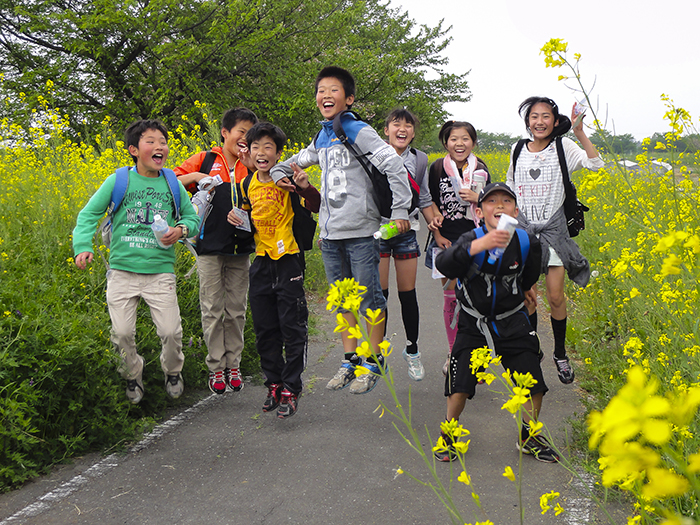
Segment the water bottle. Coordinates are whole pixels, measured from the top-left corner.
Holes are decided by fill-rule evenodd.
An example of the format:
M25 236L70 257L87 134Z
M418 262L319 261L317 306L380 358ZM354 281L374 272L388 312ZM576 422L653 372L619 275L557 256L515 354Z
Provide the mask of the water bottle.
M392 221L385 224L381 225L379 230L374 233L373 236L376 239L381 239L386 240L394 237L400 233L397 225L395 221Z
M169 227L165 219L164 219L158 214L154 215L154 220L151 226L158 244L162 248L166 249L170 247L165 245L161 242L161 238L169 231Z
M509 232L509 243L512 237L516 227L517 223L516 219L506 214L502 214L497 225L497 230L505 230ZM488 262L493 265L503 254L506 248L497 247L488 251L489 255Z

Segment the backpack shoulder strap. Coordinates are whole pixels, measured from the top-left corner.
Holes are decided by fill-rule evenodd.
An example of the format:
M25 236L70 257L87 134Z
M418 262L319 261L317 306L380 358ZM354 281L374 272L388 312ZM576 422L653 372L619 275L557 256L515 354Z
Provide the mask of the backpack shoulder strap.
M253 173L249 173L240 183L240 187L242 200L242 204L250 206L250 202L248 196L249 188L253 177Z
M513 152L513 157L512 161L513 169L513 173L515 173L516 163L517 165L517 160L523 148L529 141L529 139L520 139L517 143L515 148Z
M416 150L415 148L411 147L411 151L416 157L416 174L414 178L418 178L424 176L428 167L429 160L427 154L420 150Z
M208 175L213 167L213 164L217 156L216 152L210 150L206 152L199 169L200 172Z
M566 196L569 197L573 192L572 184L569 173L564 150L563 145L562 137L558 135L555 139L555 143L564 185Z
M180 202L181 198L180 189L180 185L176 175L173 170L166 168L162 168L161 172L165 179L171 192L174 201L175 215L176 221L181 219L180 212Z
M120 205L126 193L129 179L128 173L131 168L128 166L117 168L115 174L116 178L114 187L112 193L110 204L107 210L108 215L112 215Z
M350 110L345 110L336 115L333 120L333 130L335 135L341 142L353 155L361 165L371 180L375 176L372 170L372 166L367 157L358 152L354 145L349 142L341 121L342 117L346 114L351 114L358 120L362 120L356 113Z
M471 280L476 274L480 272L486 259L486 251L482 251L474 256L472 263L467 273L467 281ZM482 237L486 234L483 227L479 227L474 230L477 239Z
M521 254L521 272L524 270L525 264L529 254L530 242L529 236L525 230L516 227L516 233L518 236L520 246Z

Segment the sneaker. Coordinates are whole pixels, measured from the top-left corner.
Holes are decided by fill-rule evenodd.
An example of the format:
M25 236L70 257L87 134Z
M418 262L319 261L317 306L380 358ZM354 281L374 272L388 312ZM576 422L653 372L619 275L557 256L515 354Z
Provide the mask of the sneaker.
M350 384L355 378L354 372L356 365L347 360L343 360L340 368L327 384L326 388L330 390L339 390L344 388Z
M404 359L408 364L408 375L410 379L417 381L421 381L425 376L425 370L422 364L421 359L421 355L419 351L415 354L408 354L407 350L405 347L402 354Z
M218 394L222 394L226 392L226 383L224 373L224 371L211 372L210 370L209 375L209 379L208 383L210 390L214 393Z
M287 418L292 416L296 413L298 405L298 397L285 388L283 388L280 397L280 401L277 413L277 417L282 419Z
M447 435L441 432L441 436L444 441L446 446L445 448L434 451L434 456L437 461L444 462L451 462L457 459L457 455L456 451L452 445L453 443L452 439Z
M227 388L235 392L239 391L243 388L244 384L241 377L240 372L238 368L226 368L225 370L226 382Z
M171 398L176 399L180 397L184 390L184 382L180 373L174 375L166 375L165 386L166 391Z
M350 392L353 394L365 394L373 390L381 376L381 371L378 365L370 362L365 362L364 366L371 372L358 376L350 387ZM388 365L385 364L385 373L388 372Z
M282 384L273 383L268 386L268 394L262 408L262 412L269 412L275 409L279 406L280 400L280 396L282 388Z
M559 461L559 457L545 437L540 435L535 436L530 436L523 444L519 441L516 445L517 449L526 454L532 455L539 461L549 463L553 463Z
M131 380L127 380L126 396L132 404L138 404L142 399L144 395L144 390L142 378L144 362L144 358L141 356L139 356L141 360L142 366L142 370L140 374L136 378Z
M573 382L575 377L574 371L571 365L567 356L560 359L556 357L553 358L557 369L558 376L560 380L563 384L569 384Z

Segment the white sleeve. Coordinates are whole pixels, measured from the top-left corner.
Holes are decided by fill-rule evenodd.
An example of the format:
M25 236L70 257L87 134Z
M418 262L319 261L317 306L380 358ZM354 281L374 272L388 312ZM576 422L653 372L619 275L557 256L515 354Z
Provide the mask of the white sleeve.
M570 174L582 168L585 168L594 171L596 171L605 165L599 155L593 158L588 158L586 152L581 148L572 140L567 137L563 137L562 141L567 165Z

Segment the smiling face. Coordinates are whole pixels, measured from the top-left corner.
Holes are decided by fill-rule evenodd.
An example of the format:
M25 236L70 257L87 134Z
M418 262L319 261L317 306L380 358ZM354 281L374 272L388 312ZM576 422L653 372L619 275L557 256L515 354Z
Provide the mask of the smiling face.
M317 106L323 117L327 120L331 120L339 113L351 107L354 102L354 95L346 96L342 83L339 79L332 77L322 78L317 84L316 99Z
M131 145L128 149L130 154L137 159L137 170L140 175L151 177L157 177L159 171L164 167L169 151L167 139L160 130L152 129L147 129L141 136L139 140L138 147Z
M384 133L388 138L390 144L400 156L406 149L407 149L415 136L415 128L413 124L408 122L404 119L395 119L390 122L387 127L384 128Z
M493 230L497 228L500 217L504 213L514 218L518 216L518 210L516 202L513 196L504 191L494 191L486 196L483 200L481 204L476 210L477 219L483 219L489 230Z
M255 167L260 175L266 176L270 170L279 160L282 153L277 151L277 147L273 139L269 136L262 136L257 140L253 141L250 146L250 152L251 158L255 165Z
M528 116L528 126L533 138L538 141L544 141L549 139L553 132L554 128L558 123L554 116L553 111L551 106L545 103L540 102L533 105Z
M466 128L462 127L454 127L451 131L449 136L445 144L445 147L449 154L451 159L454 161L458 168L462 168L466 162L474 147L474 143L471 136Z
M222 148L224 153L234 157L234 161L240 157L241 151L245 151L248 147L245 136L248 131L254 124L253 122L242 120L237 122L229 129L222 128L221 133L223 140L223 144Z

